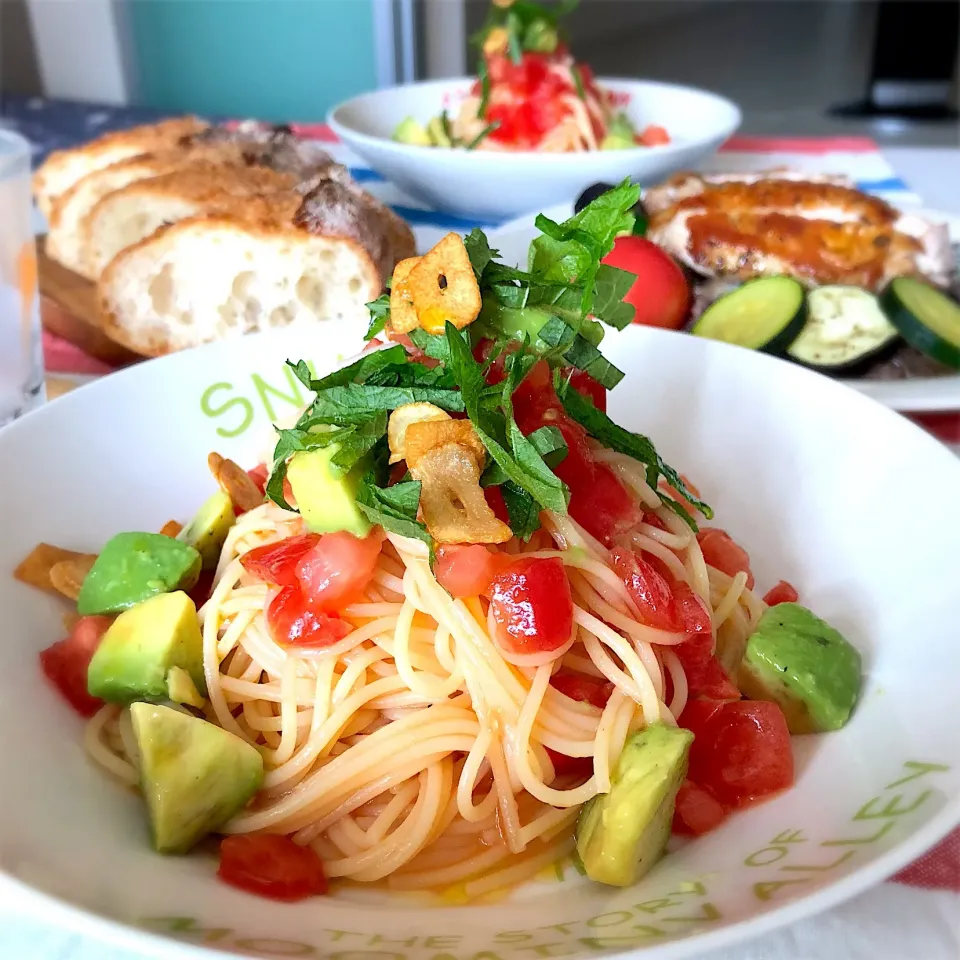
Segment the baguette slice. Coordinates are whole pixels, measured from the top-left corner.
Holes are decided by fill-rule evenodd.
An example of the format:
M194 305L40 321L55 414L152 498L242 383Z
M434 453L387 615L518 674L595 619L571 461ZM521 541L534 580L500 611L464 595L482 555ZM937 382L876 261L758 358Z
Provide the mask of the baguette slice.
M297 180L293 175L278 173L267 168L195 164L160 176L138 180L101 198L85 218L78 231L82 274L92 279L98 278L106 266L121 250L146 238L161 226L205 213L258 218L269 216L274 207L267 202L258 202L253 198L287 192L289 205L295 211L297 205L292 192Z
M88 174L126 159L176 146L182 139L197 135L208 126L196 117L182 117L107 134L78 148L56 151L50 154L33 176L33 187L39 208L46 217L51 217L55 199Z
M98 283L103 328L108 335L137 353L154 356L245 333L334 318L355 320L360 331L369 315L364 304L378 296L384 280L364 246L350 238L313 234L290 225L290 199L278 199L276 214L261 219L211 215L192 217L160 229L142 241L120 252L107 266Z

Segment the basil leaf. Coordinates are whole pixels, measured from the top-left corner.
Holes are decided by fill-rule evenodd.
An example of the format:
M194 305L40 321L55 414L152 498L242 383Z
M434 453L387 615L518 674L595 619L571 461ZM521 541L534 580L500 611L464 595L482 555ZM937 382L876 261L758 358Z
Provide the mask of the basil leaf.
M568 448L559 429L551 426L543 426L532 433L527 437L547 465L552 468L561 462L567 456ZM507 477L497 463L493 462L487 468L481 478L481 486L485 487L502 485L508 483Z
M478 228L473 228L463 241L476 276L479 282L487 266L499 256L499 251L490 248L487 237L483 231Z
M356 382L361 383L372 374L385 367L406 362L406 352L402 345L397 344L388 348L373 351L362 356L359 360L320 379L311 379L307 386L316 393L328 388ZM296 365L286 361L300 378L303 361Z
M390 411L406 404L418 402L429 402L449 412L464 412L464 399L457 390L429 387L380 386L349 383L344 385L331 387L320 391L311 407L311 412L315 417L339 424L359 423L369 419L379 411Z
M619 330L628 326L634 320L635 310L633 305L622 301L636 280L636 276L630 272L602 263L598 268L594 281L594 294L592 308L592 313L606 324Z
M506 482L501 486L501 490L508 514L509 525L514 535L526 541L540 528L540 506L526 491L510 482Z
M295 364L288 360L286 363L293 371L299 381L310 390L313 380L313 374L309 366L306 361L300 360Z
M377 300L367 303L366 306L370 313L370 322L363 340L370 341L384 330L390 315L390 298L389 293L384 293Z
M529 269L547 281L577 282L586 285L588 270L597 268L601 259L609 253L618 234L631 232L634 222L632 210L639 198L640 189L625 179L620 185L600 196L573 217L561 224L554 224L542 216L537 218L537 226L545 233L531 243Z
M570 386L568 381L556 374L554 380L557 393L567 413L585 428L591 437L610 449L627 455L648 466L648 481L656 489L658 477L662 476L688 502L697 508L708 519L713 518L713 511L708 505L690 493L677 471L662 460L652 442L645 436L631 432L618 425Z
M358 486L356 497L357 506L371 522L392 533L421 540L433 550L433 541L425 526L415 519L420 495L420 481L410 481L385 488L377 486L373 481L372 475L362 478Z
M577 333L571 346L564 354L564 359L573 366L587 373L603 387L610 390L617 386L624 376L623 372L616 367L601 354L599 350L583 337Z

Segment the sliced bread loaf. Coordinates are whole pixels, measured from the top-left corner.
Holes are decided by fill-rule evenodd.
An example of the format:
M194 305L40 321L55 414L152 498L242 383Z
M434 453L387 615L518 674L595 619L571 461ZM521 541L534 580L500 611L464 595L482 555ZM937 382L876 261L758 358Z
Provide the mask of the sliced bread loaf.
M367 315L365 304L379 295L384 279L361 244L349 238L313 234L291 226L289 198L285 210L277 198L278 215L257 221L252 217L210 216L192 217L160 229L142 241L120 252L106 267L99 282L103 329L113 338L141 355L157 355L244 333L333 318L353 319L362 327Z
M142 240L161 226L204 213L263 218L276 208L250 200L283 192L290 194L289 206L297 207L292 190L296 183L295 176L260 167L219 166L211 164L194 164L163 175L139 180L105 195L92 208L77 230L79 254L82 265L78 272L94 280L121 250Z
M50 154L33 176L33 187L39 208L47 218L51 216L55 199L88 174L128 158L170 148L179 144L181 140L198 134L208 126L196 117L181 117L107 134L78 148L56 151Z

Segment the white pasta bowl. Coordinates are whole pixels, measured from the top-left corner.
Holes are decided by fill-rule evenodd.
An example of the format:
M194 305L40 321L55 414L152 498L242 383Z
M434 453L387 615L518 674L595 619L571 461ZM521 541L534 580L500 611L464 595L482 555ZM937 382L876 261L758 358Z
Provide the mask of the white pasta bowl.
M750 550L761 591L781 577L795 583L805 603L837 626L862 651L866 676L862 700L849 726L834 734L796 739L798 785L771 802L739 814L706 838L680 844L633 889L592 885L566 862L495 902L467 904L351 886L292 906L257 899L218 883L212 856L161 857L150 850L139 798L108 780L84 755L82 723L45 684L38 667L37 652L61 635L62 604L13 580L8 573L38 540L94 551L118 530L157 529L171 517L189 517L211 488L205 457L212 448L245 464L258 460L272 419L286 418L303 401L283 363L288 358L308 358L325 371L360 347L358 331L332 321L312 334L281 332L226 342L143 364L84 387L0 431L0 473L3 477L0 602L4 617L4 668L0 677L0 767L3 771L3 815L0 819L0 894L5 904L147 954L188 957L217 951L261 957L327 957L333 960L526 960L534 956L592 957L637 950L657 960L687 956L757 934L824 909L878 882L921 854L960 821L960 740L956 736L956 679L960 674L955 588L960 579L960 511L946 509L942 491L960 490L960 460L904 419L840 384L763 355L704 340L639 327L609 342L608 354L628 375L612 396L611 412L619 421L654 438L663 456L696 480L723 526Z
M464 78L418 83L362 94L334 108L327 119L338 136L384 177L434 209L490 221L503 220L576 198L587 186L599 182L615 183L628 176L643 184L651 184L680 169L693 166L713 152L738 128L742 117L736 105L721 96L695 88L650 81L601 78L597 81L615 93L636 130L653 123L667 128L672 142L663 146L563 154L452 149L408 145L391 139L397 124L410 115L423 124L446 108L454 112L474 81Z

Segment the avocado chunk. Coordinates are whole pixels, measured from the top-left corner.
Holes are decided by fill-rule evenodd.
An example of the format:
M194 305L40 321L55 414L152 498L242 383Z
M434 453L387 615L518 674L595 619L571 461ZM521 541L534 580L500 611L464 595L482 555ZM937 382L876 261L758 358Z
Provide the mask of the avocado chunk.
M399 142L412 145L431 146L432 142L428 131L413 116L407 116L396 128L393 134L393 140Z
M524 50L540 53L551 54L555 52L559 43L558 29L545 20L539 19L530 23L524 32L522 44Z
M137 702L130 707L133 728L139 750L141 786L148 808L155 850L167 854L185 853L207 834L219 828L244 807L260 787L263 780L263 760L257 749L233 734L202 719L166 706Z
M188 544L162 534L133 532L115 535L105 546L82 584L78 599L78 612L83 615L120 613L153 596L178 589L189 590L197 581L201 567L201 559L197 550Z
M189 672L178 666L172 666L167 675L167 687L168 699L174 703L189 705L199 709L204 706L204 698L197 689Z
M637 145L632 138L623 137L610 133L601 141L600 150L619 150L632 148Z
M439 115L431 118L427 125L427 132L431 145L441 147L452 147L452 142L443 118Z
M596 796L581 809L576 828L576 847L587 874L594 881L616 886L629 886L646 874L662 856L669 838L677 793L686 775L693 734L686 730L657 722L629 736L613 772L610 792Z
M297 452L288 464L287 477L301 514L310 530L317 533L345 531L362 538L368 534L372 526L355 502L360 479L368 466L363 460L345 474L340 473L331 461L339 449L339 444L332 443L319 449Z
M177 539L195 548L200 554L203 569L207 570L216 568L220 553L229 531L236 521L236 516L230 497L222 491L218 491L208 498L194 517L178 534Z
M165 700L169 697L168 675L173 667L179 667L186 671L198 691L206 692L202 658L202 638L195 604L187 594L178 591L154 596L121 614L106 631L89 665L87 677L89 694L109 702L127 703L137 700Z
M739 687L751 699L772 701L780 705L792 734L839 730L848 720L859 696L861 684L861 658L859 652L835 629L804 607L795 603L782 603L766 609L747 643L746 653L740 668Z

